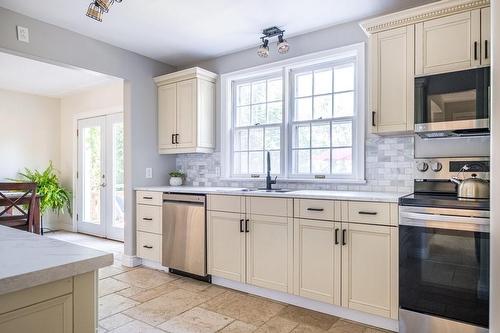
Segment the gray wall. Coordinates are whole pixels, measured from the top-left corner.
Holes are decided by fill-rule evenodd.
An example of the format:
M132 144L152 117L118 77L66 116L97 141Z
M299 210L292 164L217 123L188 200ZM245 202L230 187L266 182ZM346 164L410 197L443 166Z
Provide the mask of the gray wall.
M125 79L125 139L126 143L125 160L126 212L125 255L133 255L135 251L135 225L132 187L137 186L163 184L167 182L167 172L175 166L175 159L170 156L162 156L157 153L157 93L152 77L174 71L173 67L61 28L0 8L0 50L59 65L80 67ZM16 24L30 28L30 44L18 42L16 36ZM145 167L154 167L153 179L145 179Z

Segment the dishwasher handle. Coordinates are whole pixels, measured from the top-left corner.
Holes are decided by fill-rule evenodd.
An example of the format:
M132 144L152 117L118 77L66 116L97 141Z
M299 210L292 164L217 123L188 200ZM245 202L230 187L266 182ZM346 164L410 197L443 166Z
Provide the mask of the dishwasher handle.
M205 205L206 199L205 195L200 195L172 193L164 193L163 196L163 202L170 202L183 203L196 204Z

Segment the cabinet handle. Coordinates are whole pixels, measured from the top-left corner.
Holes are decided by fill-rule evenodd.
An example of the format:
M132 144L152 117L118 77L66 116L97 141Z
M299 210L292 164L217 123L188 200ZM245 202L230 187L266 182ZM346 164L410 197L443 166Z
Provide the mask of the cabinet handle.
M307 208L308 211L321 212L325 210L322 208Z
M347 231L348 230L344 229L342 231L342 244L344 247L347 243L346 241L347 235Z
M488 40L485 40L484 46L485 48L485 59L488 59Z
M248 233L249 231L248 227L249 221L249 219L246 219L245 222L245 233Z
M172 144L175 144L175 134L172 134L172 136L171 140Z
M243 233L244 232L243 227L243 225L244 219L240 219L240 233Z
M336 228L335 231L335 245L338 245L339 243L338 237L339 235L338 236L339 230L339 228Z
M147 197L143 197L143 199L147 200L151 200L154 198L149 196Z
M143 218L144 221L151 221L154 219L152 218Z
M152 249L153 247L154 246L144 245L143 247L148 249Z
M372 111L372 126L375 127L376 125L375 119L376 117L376 112L374 111Z
M178 141L179 135L180 134L175 134L175 143L178 144L179 144L179 139Z
M474 43L474 60L477 60L478 58L477 54L478 52L478 44L476 40Z
M379 213L375 212L359 211L358 214L363 215L376 215Z

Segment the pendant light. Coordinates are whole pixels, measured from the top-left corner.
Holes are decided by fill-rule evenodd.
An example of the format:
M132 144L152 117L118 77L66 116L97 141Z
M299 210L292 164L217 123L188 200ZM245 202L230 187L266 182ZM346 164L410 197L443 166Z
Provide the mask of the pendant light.
M87 16L99 22L102 22L102 16L103 12L101 7L97 4L97 1L94 2L92 2L89 6L86 15Z

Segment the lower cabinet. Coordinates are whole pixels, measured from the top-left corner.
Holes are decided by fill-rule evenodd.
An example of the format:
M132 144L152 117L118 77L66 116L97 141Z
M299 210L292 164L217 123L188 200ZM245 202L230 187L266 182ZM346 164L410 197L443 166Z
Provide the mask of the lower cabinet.
M394 227L351 223L342 223L342 229L344 236L342 250L342 306L361 311L394 319L398 319L398 269L398 229Z

